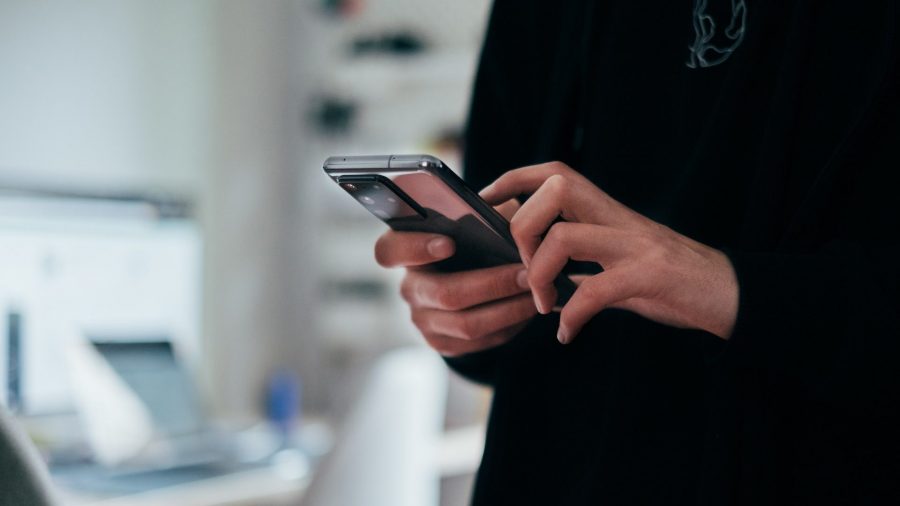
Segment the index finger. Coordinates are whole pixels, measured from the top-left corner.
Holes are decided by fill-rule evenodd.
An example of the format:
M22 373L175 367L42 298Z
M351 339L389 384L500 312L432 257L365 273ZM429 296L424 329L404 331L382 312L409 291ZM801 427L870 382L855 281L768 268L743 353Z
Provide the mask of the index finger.
M616 267L622 258L626 258L633 253L633 247L622 232L610 227L575 223L558 223L552 227L534 255L529 266L528 276L537 307L543 315L550 311L556 298L556 290L553 283L555 279L563 270L568 260L597 262L606 270Z
M508 171L478 193L483 199L492 205L496 205L519 196L533 193L549 178L555 175L571 175L583 177L563 163L559 162L549 162L520 168Z

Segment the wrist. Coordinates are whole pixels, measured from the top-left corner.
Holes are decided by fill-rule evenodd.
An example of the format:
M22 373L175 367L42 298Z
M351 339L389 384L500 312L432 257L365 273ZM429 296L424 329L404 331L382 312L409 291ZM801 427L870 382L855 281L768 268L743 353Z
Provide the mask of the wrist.
M718 250L712 250L714 267L711 272L715 273L708 287L708 299L710 303L708 314L710 317L705 330L725 340L729 339L734 329L737 317L739 302L739 286L735 271L728 256Z

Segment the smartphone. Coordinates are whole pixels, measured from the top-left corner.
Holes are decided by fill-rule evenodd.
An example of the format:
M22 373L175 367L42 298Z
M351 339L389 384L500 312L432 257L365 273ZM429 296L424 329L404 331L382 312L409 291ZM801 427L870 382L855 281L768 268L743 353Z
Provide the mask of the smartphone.
M518 250L510 233L508 221L483 199L438 158L428 155L412 155L330 156L322 165L327 175L371 213L394 230L436 233L449 236L456 242L456 253L451 257L434 264L435 268L450 272L476 269L521 262ZM554 283L558 293L557 306L564 305L577 287L567 276L561 274Z

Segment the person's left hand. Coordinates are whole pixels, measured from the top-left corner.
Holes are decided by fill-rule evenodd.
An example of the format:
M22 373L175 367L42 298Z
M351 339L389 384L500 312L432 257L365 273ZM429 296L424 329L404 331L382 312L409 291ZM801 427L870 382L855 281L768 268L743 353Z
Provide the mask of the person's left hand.
M553 282L569 260L598 262L604 270L599 274L582 279L578 289L561 311L558 340L565 344L571 341L591 318L602 310L610 307L630 310L656 322L678 327L701 329L726 339L730 336L737 316L739 286L729 258L720 251L697 242L643 216L613 199L580 174L559 161L509 171L483 190L480 195L490 203L497 204L524 194L532 194L511 219L510 228L528 272L528 278L538 311L544 314L551 312L557 294ZM559 218L565 221L554 223Z

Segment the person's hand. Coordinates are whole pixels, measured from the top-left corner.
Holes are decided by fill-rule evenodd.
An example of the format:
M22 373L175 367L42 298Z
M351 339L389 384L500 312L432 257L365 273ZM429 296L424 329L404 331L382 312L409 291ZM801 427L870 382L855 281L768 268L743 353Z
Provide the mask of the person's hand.
M451 257L455 250L454 242L446 236L428 233L388 231L378 239L375 249L376 262L385 267L406 267L407 271L401 284L401 294L410 307L412 320L430 346L445 356L455 356L484 350L501 345L520 332L537 313L531 296L525 269L522 264L513 264L483 269L451 273L437 272L429 269L427 265ZM518 206L513 202L497 208L509 217Z
M657 322L677 327L701 329L726 339L730 336L736 319L738 303L738 283L732 266L725 253L699 243L645 217L614 200L584 177L562 163L555 162L508 171L480 193L490 203L502 202L524 194L532 194L511 219L511 231L528 271L528 278L539 313L548 313L557 299L553 281L569 260L598 262L605 271L593 276L583 278L577 290L561 311L558 338L564 344L570 342L590 319L605 308L618 308L632 311Z

